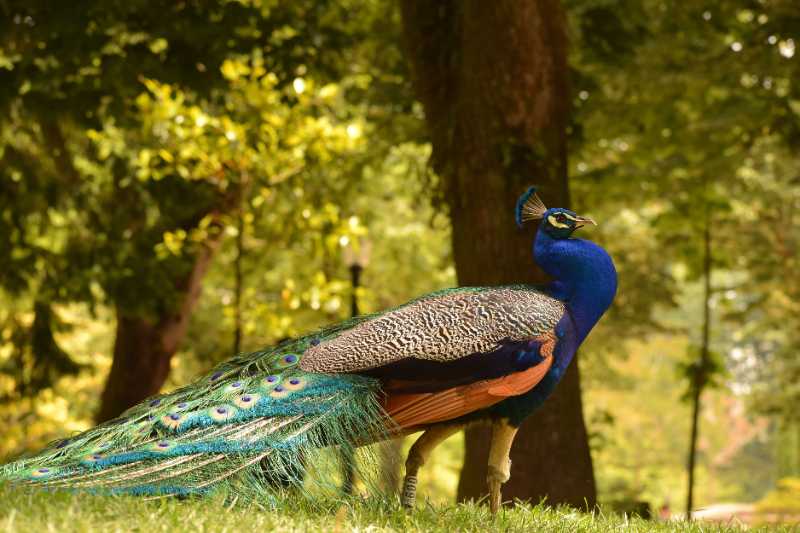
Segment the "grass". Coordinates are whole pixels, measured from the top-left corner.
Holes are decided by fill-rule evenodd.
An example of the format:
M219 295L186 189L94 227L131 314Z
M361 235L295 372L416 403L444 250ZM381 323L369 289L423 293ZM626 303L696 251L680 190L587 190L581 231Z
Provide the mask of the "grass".
M301 532L306 531L409 532L420 531L475 532L514 531L539 532L609 532L614 531L637 532L740 532L740 527L678 522L655 522L615 515L581 513L569 510L519 504L505 508L497 517L492 517L486 507L472 504L458 505L423 505L409 514L394 504L354 500L341 504L331 504L328 509L314 509L305 504L281 503L276 510L257 503L247 503L221 496L180 501L172 499L150 500L132 497L112 497L70 493L48 493L2 487L0 491L0 531L15 532L145 532L207 531L212 532L262 531ZM787 526L768 531L800 531Z

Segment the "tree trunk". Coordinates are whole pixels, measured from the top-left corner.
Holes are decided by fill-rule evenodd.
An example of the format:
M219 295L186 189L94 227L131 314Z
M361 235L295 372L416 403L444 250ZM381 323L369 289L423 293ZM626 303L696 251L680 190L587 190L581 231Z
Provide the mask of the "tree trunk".
M444 1L402 0L404 35L415 89L423 104L433 146L432 165L442 179L443 193L452 218L454 258L460 285L489 285L545 281L544 274L533 265L531 252L533 229L515 230L513 215L514 202L528 184L537 183L543 200L553 206L568 205L566 166L566 127L569 109L564 16L556 0L450 0ZM549 504L595 505L595 486L582 410L577 365L572 365L553 398L523 425L512 454L512 478L504 487L504 497L538 500L546 496ZM468 430L466 455L459 488L459 500L478 498L486 493L485 475L488 452L488 433L482 428Z
M95 419L100 422L114 418L128 408L159 391L169 374L171 359L185 335L190 317L200 295L202 280L219 246L222 231L209 239L195 255L192 269L185 277L177 281L176 285L183 295L180 305L154 319L130 315L123 309L117 308L117 325L111 370L101 397L101 407Z
M709 381L712 364L710 350L710 336L711 302L712 293L711 286L712 264L711 209L709 200L706 200L704 215L703 244L703 280L704 284L703 301L703 314L700 356L690 377L691 381L690 387L692 402L692 411L690 441L687 463L687 489L686 520L692 520L692 512L694 505L695 470L699 429L699 417L702 409L701 396ZM707 185L703 190L706 195Z

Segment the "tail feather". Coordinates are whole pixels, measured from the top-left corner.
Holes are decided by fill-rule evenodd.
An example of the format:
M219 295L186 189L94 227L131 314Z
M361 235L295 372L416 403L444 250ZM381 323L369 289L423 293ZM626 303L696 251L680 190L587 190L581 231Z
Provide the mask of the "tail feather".
M144 468L145 460L123 463L100 470L73 476L65 476L49 481L43 482L42 485L79 487L84 486L104 486L127 482L136 479L140 479L151 474L166 471L166 473L156 478L149 478L148 482L159 481L176 477L211 463L202 452L178 456L171 459L148 463ZM234 434L234 438L242 437L255 426L263 426L270 421L257 420L252 422ZM198 458L204 458L198 463L193 463L190 467L179 470L168 470ZM218 454L211 457L224 457L224 454ZM288 419L283 423L289 423L296 419ZM225 428L230 433L233 428ZM281 426L276 426L277 430Z
M29 482L49 487L82 486L90 486L94 483L100 484L108 476L132 470L141 465L145 461L135 461L119 464L98 470L76 470L71 473L66 471L61 475L43 480L33 480ZM200 437L203 433L206 438L210 436L221 436L237 428L224 427L211 431L212 428L199 429L185 435L184 439ZM159 468L164 469L181 464L201 454L194 454L183 456L179 456L171 460L158 462L150 467L154 469ZM149 439L142 444L149 444L157 441L157 439ZM121 448L120 453L129 451L133 448ZM148 473L147 469L138 471Z
M259 474L266 457L274 469L305 468L305 457L321 448L333 446L354 448L363 443L377 440L386 435L388 419L380 404L380 385L375 379L358 376L312 374L301 371L297 364L305 350L316 339L311 335L266 351L237 357L225 363L197 382L172 393L151 398L127 411L118 419L52 445L37 455L2 466L0 478L26 485L54 489L77 489L97 492L160 495L205 493L237 480L256 481L265 479Z

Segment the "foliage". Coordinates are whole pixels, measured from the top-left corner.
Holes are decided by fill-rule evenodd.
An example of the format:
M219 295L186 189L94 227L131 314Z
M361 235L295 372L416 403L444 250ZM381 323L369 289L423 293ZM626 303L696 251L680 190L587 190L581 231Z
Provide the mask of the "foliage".
M9 396L6 401L0 403L0 413L4 426L0 455L7 456L41 448L46 443L64 435L88 429L98 404L98 393L106 377L111 363L110 348L113 338L113 318L107 309L99 309L94 318L83 305L59 306L58 313L72 326L71 330L55 334L58 343L67 353L75 354L74 359L84 367L76 376L62 376L50 386L33 396L15 396L13 391L16 384L10 369L1 380L3 393ZM5 355L14 345L4 344L0 353Z
M686 339L668 335L655 335L644 341L627 341L625 348L629 357L608 362L612 376L589 375L585 394L593 455L598 467L595 472L601 501L607 503L618 501L646 501L654 510L666 505L677 513L685 500L686 491L684 470L690 424L687 405L681 401L684 379L675 369L686 347ZM741 401L720 388L708 391L700 417L703 431L699 440L696 500L700 507L721 501L751 501L759 497L772 486L776 474L769 427L765 420L753 419L745 412Z
M704 213L710 212L712 248L711 342L724 369L711 377L738 403L748 401L752 414L776 415L789 422L796 417L798 333L796 252L798 189L795 152L799 137L797 44L800 12L795 2L777 1L750 3L732 0L688 5L680 2L614 2L573 0L568 2L573 40L575 115L571 130L573 185L579 210L587 210L601 222L602 241L618 262L621 284L616 307L587 342L590 396L632 385L629 373L645 356L638 349L617 373L608 368L627 350L618 335L646 337L663 330L699 345L701 308L696 281L702 274ZM637 415L611 408L612 423L597 427L600 439L636 428ZM696 368L696 349L675 342L674 347L688 356L672 360L678 369ZM662 416L676 409L640 393L634 397ZM756 497L772 479L759 462L752 465L763 479L748 497ZM617 470L628 489L639 490L641 481L625 469ZM786 436L772 431L776 446ZM608 470L600 468L600 479L608 479ZM677 460L678 451L661 451ZM648 487L663 488L661 478ZM679 303L692 295L695 304Z
M335 252L337 239L349 232L364 232L354 215L340 218L340 204L349 197L351 183L369 179L361 170L389 153L387 141L367 146L365 137L377 128L394 141L416 117L388 126L380 105L373 105L370 118L364 113L374 94L373 82L402 102L402 80L396 76L399 55L382 55L378 72L366 61L377 54L374 41L361 45L362 29L392 22L391 9L373 2L357 2L359 17L349 17L346 3L234 2L220 4L171 6L167 13L150 1L119 4L85 5L75 8L11 7L2 36L3 90L0 101L8 117L0 129L3 160L10 178L0 185L1 218L0 286L16 304L6 317L7 375L31 386L16 388L16 394L34 394L53 384L52 368L75 372L75 366L43 327L32 329L46 314L54 325L59 317L51 305L86 301L94 313L99 305L108 305L127 316L142 316L154 321L181 308L189 275L198 256L238 229L237 218L264 243L277 235L296 238L302 232L332 227L332 232L310 246ZM20 377L22 359L49 379ZM39 305L38 322L24 319L28 306ZM30 351L30 344L43 339L51 349ZM291 285L296 281L289 275L281 281ZM381 34L390 43L394 33Z
M800 520L800 478L784 478L779 481L775 490L771 491L756 503L758 508L761 512L784 513L796 515Z
M190 231L207 215L224 208L236 179L221 171L232 156L240 164L242 142L235 143L234 119L224 115L242 102L223 98L228 91L240 89L245 96L271 106L261 109L275 118L263 121L261 159L274 155L275 129L281 127L273 85L286 90L311 55L322 72L333 67L324 45L345 35L325 22L325 5L228 3L217 6L184 4L171 7L183 24L175 24L155 2L143 2L53 7L17 6L4 18L3 49L4 60L2 105L8 117L3 126L3 157L10 181L4 180L3 272L2 287L16 292L29 288L47 300L94 300L90 285L98 275L109 279L104 288L125 292L125 283L142 267L146 272L139 280L154 284L139 293L155 298L170 285L162 280L184 264L150 264L141 247L149 254L165 232ZM242 75L262 81L265 91L261 96L236 81ZM202 39L221 25L231 31L228 39ZM114 254L105 248L128 244L130 248ZM201 106L215 106L211 122ZM184 117L177 108L185 102L190 113ZM292 28L285 27L285 20L296 20ZM180 155L173 149L181 142ZM282 102L284 109L295 102ZM175 127L166 127L174 117Z
M800 13L792 2L769 2L753 7L729 1L688 7L680 3L646 2L637 7L591 2L575 2L572 15L581 17L579 37L590 43L600 39L605 46L577 46L575 62L581 74L575 102L580 129L576 132L575 183L581 204L600 205L625 221L625 227L648 227L649 239L636 242L639 257L657 251L658 264L647 269L663 276L649 280L654 287L636 293L644 296L654 289L674 291L676 282L694 279L701 274L703 210L711 208L714 270L735 283L712 287L726 298L716 301L716 321L739 328L734 344L745 338L764 369L778 369L781 364L768 359L779 347L791 351L798 341L793 323L796 283L793 236L785 229L797 225L792 208L797 202L798 188L791 151L798 141L797 86L797 61L793 60ZM611 17L624 32L586 36L587 27L598 28L599 20L589 25L586 18ZM616 62L598 56L598 50L613 49ZM636 190L639 205L632 210L629 200L631 191ZM625 258L621 263L624 269L637 264ZM779 403L789 405L789 398L781 395ZM624 243L608 242L612 250ZM625 270L620 279L633 278ZM778 390L774 379L769 389ZM657 298L663 305L670 299Z

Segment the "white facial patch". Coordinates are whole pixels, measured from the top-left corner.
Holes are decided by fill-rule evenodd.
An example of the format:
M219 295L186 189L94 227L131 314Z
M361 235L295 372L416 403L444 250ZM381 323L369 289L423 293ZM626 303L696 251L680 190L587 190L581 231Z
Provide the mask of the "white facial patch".
M557 221L555 216L554 215L550 215L549 217L548 215L548 221L551 226L558 228L567 229L571 227L567 224L561 223ZM564 213L565 216L569 216L567 215Z

